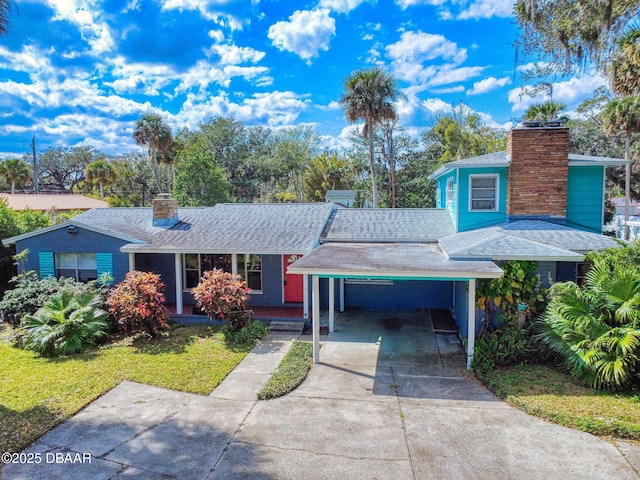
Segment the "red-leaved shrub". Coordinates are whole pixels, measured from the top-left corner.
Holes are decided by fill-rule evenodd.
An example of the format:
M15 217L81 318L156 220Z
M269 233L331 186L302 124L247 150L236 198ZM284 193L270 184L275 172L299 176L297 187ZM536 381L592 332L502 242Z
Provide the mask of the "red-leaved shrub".
M214 269L209 271L205 271L198 285L192 289L195 300L197 304L210 318L221 319L225 318L234 331L247 323L241 320L236 326L236 320L232 325L230 313L237 312L242 312L246 309L250 296L251 291L247 286L243 278L239 275L226 272L220 269Z
M125 279L117 285L109 294L106 301L110 312L115 318L120 328L130 334L140 332L145 332L155 337L158 331L168 329L169 313L164 305L165 297L163 292L165 286L160 280L160 275L150 272L132 271L127 273Z

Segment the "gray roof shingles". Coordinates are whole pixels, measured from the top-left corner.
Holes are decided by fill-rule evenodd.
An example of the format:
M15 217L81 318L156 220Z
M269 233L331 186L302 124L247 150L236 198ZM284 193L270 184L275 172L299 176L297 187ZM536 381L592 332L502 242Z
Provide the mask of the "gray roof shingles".
M337 241L342 242L395 242L399 243L410 242L435 242L441 237L456 232L449 212L442 209L339 209L323 240L325 242Z
M327 203L312 204L219 204L214 207L179 208L179 222L171 228L152 227L152 210L148 208L125 208L95 209L75 217L76 222L105 229L142 240L145 244L130 244L123 247L123 251L141 252L262 253L307 253L315 247L322 230L335 206Z

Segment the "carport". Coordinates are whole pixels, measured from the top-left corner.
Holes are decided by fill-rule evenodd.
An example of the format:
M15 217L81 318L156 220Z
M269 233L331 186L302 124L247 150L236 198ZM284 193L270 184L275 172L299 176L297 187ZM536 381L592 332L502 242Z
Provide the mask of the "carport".
M335 310L334 305L335 280L355 279L442 281L468 281L467 310L468 331L467 336L467 368L470 368L474 353L475 327L476 322L475 301L476 279L489 279L502 277L503 271L490 260L451 260L445 255L437 244L383 243L336 243L323 244L288 267L288 273L307 275L312 277L312 305L313 359L314 363L319 363L320 309L321 304L319 278L327 278L329 282L329 332L333 331ZM344 290L340 288L340 304L344 301Z

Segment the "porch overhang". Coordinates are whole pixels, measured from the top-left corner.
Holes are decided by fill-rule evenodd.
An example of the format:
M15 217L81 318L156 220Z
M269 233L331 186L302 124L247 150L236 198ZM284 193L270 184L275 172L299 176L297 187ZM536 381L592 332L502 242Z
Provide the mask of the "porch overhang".
M476 279L489 279L502 277L503 271L490 260L450 260L436 244L370 243L328 243L320 246L288 267L290 273L308 275L312 276L312 303L313 359L314 363L319 363L320 299L319 278L329 278L330 314L329 332L332 332L333 278L357 278L407 280L435 280L468 281L468 305L475 305ZM475 308L468 308L467 367L470 368L474 353L475 335Z

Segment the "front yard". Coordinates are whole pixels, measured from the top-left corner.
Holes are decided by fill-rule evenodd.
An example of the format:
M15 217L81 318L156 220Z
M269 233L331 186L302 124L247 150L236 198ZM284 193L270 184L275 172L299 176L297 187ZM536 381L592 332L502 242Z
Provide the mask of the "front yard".
M70 357L44 358L33 352L14 348L7 340L9 330L0 333L0 452L18 452L42 435L124 380L128 380L198 394L209 394L253 347L253 342L243 346L227 346L218 327L199 326L178 326L172 329L168 337L147 341L134 341L128 338Z

